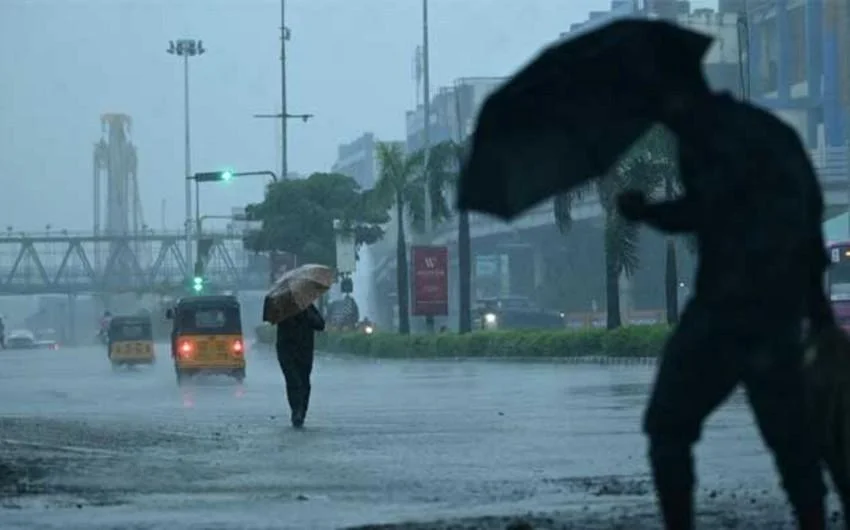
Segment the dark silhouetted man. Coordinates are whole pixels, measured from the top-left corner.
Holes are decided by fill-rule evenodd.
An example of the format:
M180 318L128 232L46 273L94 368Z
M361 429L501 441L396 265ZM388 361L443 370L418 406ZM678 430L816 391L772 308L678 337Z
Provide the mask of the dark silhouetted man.
M325 322L317 308L311 304L306 310L277 324L277 334L276 343L277 357L285 379L287 397L291 410L291 419L293 427L299 428L303 426L309 404L311 389L310 379L314 360L314 332L324 330Z
M679 138L679 169L685 195L667 202L649 203L639 192L627 192L619 197L620 212L626 219L643 222L667 233L694 233L698 241L699 253L695 292L665 348L644 420L644 429L649 439L649 457L660 507L667 529L692 529L695 479L692 448L699 439L705 418L728 398L739 383L743 384L763 439L773 453L782 483L802 529L824 529L824 483L806 404L803 374L803 322L808 319L815 329L828 324L831 315L821 281L827 264L821 229L823 202L815 174L797 135L774 116L724 95L707 91L683 92L680 98L668 104L664 122Z

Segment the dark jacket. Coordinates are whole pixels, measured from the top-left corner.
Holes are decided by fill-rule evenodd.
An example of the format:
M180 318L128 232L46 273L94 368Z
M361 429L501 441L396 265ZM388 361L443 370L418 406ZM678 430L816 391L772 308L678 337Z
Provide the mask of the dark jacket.
M827 263L821 229L823 198L815 172L796 133L773 115L719 94L693 113L688 122L667 124L678 134L680 151L679 168L685 194L675 200L649 205L643 221L666 232L692 232L697 236L700 260L697 270L695 299L731 309L750 307L774 317L811 317L816 327L830 319L831 315L821 282Z
M277 331L276 348L279 355L312 355L314 348L314 333L325 329L325 322L317 308L311 304L304 311L277 324Z

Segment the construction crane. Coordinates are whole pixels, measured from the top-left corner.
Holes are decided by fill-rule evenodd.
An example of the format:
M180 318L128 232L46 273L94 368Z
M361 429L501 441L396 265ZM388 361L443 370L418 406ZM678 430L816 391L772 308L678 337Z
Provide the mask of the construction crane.
M94 145L93 156L93 227L95 235L122 235L137 236L145 227L137 173L137 150L129 139L132 122L130 116L124 114L108 113L101 116L102 138ZM95 251L95 267L100 269L103 264L101 252ZM142 259L136 248L137 259ZM105 217L102 215L105 205Z

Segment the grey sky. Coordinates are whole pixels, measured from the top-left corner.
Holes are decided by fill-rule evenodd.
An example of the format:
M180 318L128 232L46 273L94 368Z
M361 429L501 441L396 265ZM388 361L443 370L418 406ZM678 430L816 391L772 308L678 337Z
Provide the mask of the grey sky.
M0 196L0 228L11 224L18 230L42 229L48 223L58 229L89 230L92 223L92 146L100 137L99 115L108 111L132 115L133 139L139 152L139 169L146 222L157 230L161 225L161 203L167 199L166 222L173 229L184 220L182 70L179 60L165 52L169 40L184 37L201 38L209 52L191 63L193 169L199 171L228 166L242 171L277 168L275 121L253 119L254 112L279 112L279 0L0 0ZM420 0L288 0L288 23L293 35L288 47L289 112L316 114L311 122L290 121L290 170L305 173L330 169L338 144L370 130L386 140L404 137L404 111L413 107L412 55L421 38ZM590 10L607 8L608 0L430 0L432 90L461 76L505 76ZM226 186L206 185L202 193L202 212L213 215L262 197L262 180L244 180Z

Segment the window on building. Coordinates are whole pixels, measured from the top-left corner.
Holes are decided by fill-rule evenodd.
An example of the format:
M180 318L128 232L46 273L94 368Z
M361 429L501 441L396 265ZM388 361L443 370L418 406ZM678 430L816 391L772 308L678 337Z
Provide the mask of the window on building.
M773 92L777 91L777 75L778 47L778 35L776 29L776 24L774 18L761 23L761 31L762 37L761 41L762 49L761 61L757 69L756 75L758 75L762 91L765 92Z
M807 63L807 49L805 19L805 8L801 6L789 11L788 16L789 36L788 34L789 57L788 73L789 81L792 86L806 81Z

